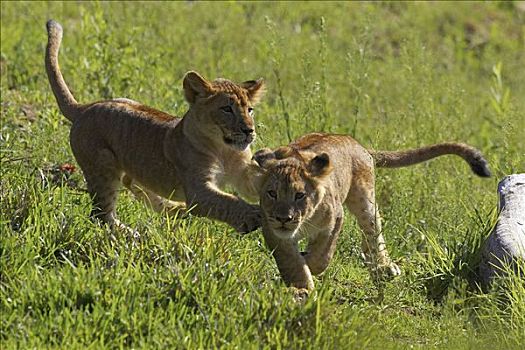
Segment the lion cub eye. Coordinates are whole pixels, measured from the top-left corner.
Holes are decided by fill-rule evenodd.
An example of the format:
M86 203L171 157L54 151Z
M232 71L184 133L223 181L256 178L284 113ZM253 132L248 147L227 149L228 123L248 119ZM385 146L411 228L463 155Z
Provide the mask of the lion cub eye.
M277 194L274 190L271 190L267 191L267 194L270 198L275 199L277 198Z
M224 112L229 114L233 114L233 110L231 106L229 105L227 106L221 107L220 110Z
M297 192L295 195L295 200L298 201L304 199L306 195L304 192Z
M248 112L250 116L253 116L254 112L254 109L252 107L248 107Z

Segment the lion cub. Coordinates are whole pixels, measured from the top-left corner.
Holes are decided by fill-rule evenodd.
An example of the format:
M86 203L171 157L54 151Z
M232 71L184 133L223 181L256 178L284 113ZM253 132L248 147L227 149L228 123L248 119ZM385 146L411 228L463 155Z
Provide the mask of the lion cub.
M486 161L477 149L461 143L443 143L412 150L395 152L369 151L349 136L319 133L313 133L304 136L289 145L274 150L264 149L255 153L254 158L265 172L260 193L260 201L263 217L263 234L268 247L272 252L284 281L293 287L310 289L314 287L312 276L322 273L327 267L334 254L336 244L343 222L343 204L355 215L363 233L362 248L366 263L374 280L400 275L400 269L389 257L381 230L379 213L375 203L374 176L374 164L379 167L402 167L418 163L446 154L454 154L463 158L477 175L484 177L490 176ZM307 252L299 253L298 240L308 238Z
M260 227L260 211L258 206L249 204L236 196L221 191L219 187L229 182L240 194L256 198L258 166L251 160L252 155L249 147L256 137L253 115L254 107L264 93L264 83L262 79L237 84L225 79L208 81L195 72L188 72L184 78L183 85L185 97L189 104L189 109L183 118L177 118L134 101L124 98L79 105L69 90L61 74L58 63L58 53L62 37L62 27L56 22L51 20L47 22L48 40L45 61L50 85L63 115L72 122L70 142L73 153L84 174L93 203L92 215L113 226L123 227L116 218L115 207L120 180L138 196L146 200L157 210L185 209L184 203L196 214L226 222L241 232L248 232Z

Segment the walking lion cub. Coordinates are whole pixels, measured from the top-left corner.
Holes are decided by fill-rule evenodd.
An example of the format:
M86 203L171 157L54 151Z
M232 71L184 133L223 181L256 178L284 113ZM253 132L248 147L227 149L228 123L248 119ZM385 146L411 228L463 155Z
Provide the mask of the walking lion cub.
M264 92L264 83L261 79L237 84L225 79L207 80L195 72L188 72L183 79L184 94L190 108L183 118L177 118L134 101L122 98L79 105L72 95L63 78L58 65L58 53L62 37L62 27L52 19L47 23L48 39L45 61L50 84L60 109L64 116L71 121L70 144L76 159L83 172L94 205L91 215L112 226L124 227L116 218L115 207L120 180L138 196L143 198L157 210L185 209L184 203L196 214L226 222L241 232L248 232L258 228L261 220L259 207L248 203L236 196L223 192L219 188L228 182L239 192L248 197L257 196L257 185L251 181L257 179L258 167L251 159L250 145L256 137L253 115L253 107L261 98Z
M264 149L255 153L254 158L265 172L260 191L260 202L263 218L263 233L265 240L275 259L282 277L287 284L297 288L314 289L312 275L320 274L326 269L333 256L343 221L343 204L355 215L363 232L362 247L365 262L374 280L400 275L400 269L389 257L381 231L380 218L376 205L375 194L374 162L376 167L401 167L416 164L446 154L454 154L462 157L476 174L482 177L491 176L486 161L477 149L461 143L443 143L412 150L395 152L369 151L349 136L319 133L313 133L304 136L289 145L274 150ZM304 238L309 239L306 253L299 252L298 241Z

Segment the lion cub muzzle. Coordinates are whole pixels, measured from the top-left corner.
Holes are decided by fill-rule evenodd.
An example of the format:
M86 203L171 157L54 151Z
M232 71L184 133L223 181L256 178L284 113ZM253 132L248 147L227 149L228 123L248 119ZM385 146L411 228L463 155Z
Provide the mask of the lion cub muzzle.
M255 141L256 137L255 130L251 127L247 126L242 128L240 132L235 132L225 133L223 139L226 144L236 149L241 150L245 150L249 145Z
M300 226L300 220L295 220L290 217L289 218L273 217L268 217L267 220L270 229L279 237L283 239L293 239L296 235L299 230Z
M275 204L274 210L268 214L266 219L268 223L269 228L279 237L283 239L290 239L294 237L298 231L300 227L301 223L301 216L299 212L294 211L293 207L288 203L282 201Z

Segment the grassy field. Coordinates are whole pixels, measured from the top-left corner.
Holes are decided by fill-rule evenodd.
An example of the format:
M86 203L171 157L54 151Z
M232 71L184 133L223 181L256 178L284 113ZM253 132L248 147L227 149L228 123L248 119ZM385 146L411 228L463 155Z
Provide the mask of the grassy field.
M1 25L0 340L2 349L196 348L347 349L518 349L525 338L525 284L516 277L500 281L489 294L480 293L475 283L479 248L496 219L496 184L504 175L524 171L525 161L525 11L522 4L505 3L195 3L117 3L21 3L1 2ZM294 302L291 291L284 286L259 231L242 237L224 224L201 218L170 219L153 212L122 191L117 209L121 219L142 233L140 241L112 240L107 230L89 221L90 202L80 169L69 174L56 168L66 163L76 165L68 143L69 122L60 114L46 78L43 59L46 40L45 21L52 17L64 26L64 38L59 60L66 80L80 103L102 98L127 97L179 116L187 110L180 83L185 72L194 68L208 78L225 77L238 81L265 77L269 92L256 111L259 136L254 148L278 146L311 130L350 133L365 146L393 150L452 140L467 142L484 151L495 177L478 179L459 158L446 157L406 169L378 170L377 179L378 200L384 219L384 232L393 257L403 269L403 276L387 284L382 302L359 256L360 233L353 218L348 214L334 261L325 274L316 280L316 292L303 304Z

